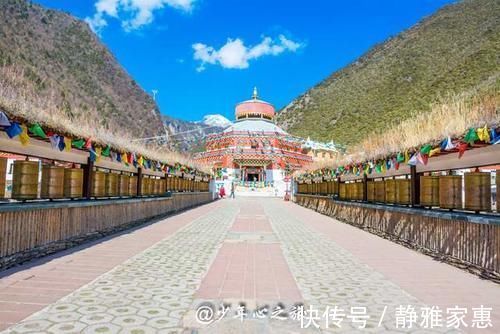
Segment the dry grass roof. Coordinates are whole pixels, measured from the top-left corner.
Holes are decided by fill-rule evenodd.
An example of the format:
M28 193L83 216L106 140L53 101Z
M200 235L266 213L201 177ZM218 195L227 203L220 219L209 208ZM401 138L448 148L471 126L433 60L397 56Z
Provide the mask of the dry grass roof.
M309 166L306 170L298 171L299 174L324 168L335 168L352 164L356 164L385 158L407 150L417 150L425 144L437 145L445 138L449 136L453 139L462 137L468 129L487 126L494 128L500 127L500 92L497 88L495 91L473 97L464 94L450 98L443 102L435 104L430 112L417 115L383 132L369 134L358 144L348 147L346 154L342 155L334 162L319 162Z
M11 117L18 118L31 123L39 123L46 129L50 129L58 133L79 138L91 138L95 142L103 146L110 145L114 150L129 152L134 152L150 159L173 165L179 163L209 174L210 169L195 162L187 156L178 152L172 151L157 145L141 144L133 141L127 134L127 129L121 129L120 133L106 128L98 124L89 124L89 120L84 117L70 117L56 102L57 98L53 99L37 95L32 86L28 85L24 79L22 71L12 67L0 67L0 107Z

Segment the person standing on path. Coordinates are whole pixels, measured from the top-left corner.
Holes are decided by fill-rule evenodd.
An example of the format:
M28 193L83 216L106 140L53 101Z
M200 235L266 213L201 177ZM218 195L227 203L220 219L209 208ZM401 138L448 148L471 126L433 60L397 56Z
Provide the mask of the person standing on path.
M235 199L235 184L233 181L231 184L230 195L229 197Z
M222 185L219 191L219 194L220 198L225 198L225 194L226 196L224 185Z

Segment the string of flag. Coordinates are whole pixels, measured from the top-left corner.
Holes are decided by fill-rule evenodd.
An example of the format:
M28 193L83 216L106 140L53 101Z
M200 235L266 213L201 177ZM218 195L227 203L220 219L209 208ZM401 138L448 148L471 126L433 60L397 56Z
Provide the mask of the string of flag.
M202 172L188 166L178 163L172 165L159 161L148 158L136 152L129 152L113 149L110 145L102 146L92 141L92 138L72 138L68 136L58 134L52 131L46 130L38 123L29 124L27 125L14 120L10 120L6 113L0 110L0 125L10 139L18 139L23 146L28 146L30 143L30 138L35 137L41 139L48 139L51 145L52 149L62 151L69 151L73 148L81 150L85 150L89 152L90 161L99 162L102 157L106 157L115 162L121 163L128 166L140 167L172 174L184 173L190 175L208 177L208 174Z
M383 174L392 169L398 170L403 165L415 166L420 164L427 165L429 158L444 153L458 153L458 159L462 158L467 150L478 144L487 145L496 145L500 143L500 137L499 128L489 128L486 124L484 127L474 128L469 128L463 137L454 139L448 136L437 144L426 144L418 148L410 149L399 152L382 159L378 159L359 163L353 163L333 168L324 168L310 172L304 173L297 177L298 181L315 180L324 177L328 178L351 174L357 176L368 175L374 173Z

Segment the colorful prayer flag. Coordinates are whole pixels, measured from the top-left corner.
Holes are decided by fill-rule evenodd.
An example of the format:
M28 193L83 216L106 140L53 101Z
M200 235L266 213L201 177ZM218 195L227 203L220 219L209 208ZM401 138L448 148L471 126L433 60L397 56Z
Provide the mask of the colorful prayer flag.
M44 138L48 138L47 137L45 133L41 127L38 123L34 123L29 129L30 132L34 135L46 139Z

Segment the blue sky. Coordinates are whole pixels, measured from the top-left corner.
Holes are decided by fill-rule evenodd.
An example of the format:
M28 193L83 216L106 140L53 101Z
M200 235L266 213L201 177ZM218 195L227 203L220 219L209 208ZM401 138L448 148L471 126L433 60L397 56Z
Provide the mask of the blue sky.
M47 7L63 10L90 22L119 61L146 91L158 90L157 101L163 114L187 120L198 120L207 114L221 114L233 120L235 104L250 97L254 86L258 87L261 98L271 102L279 109L336 70L348 64L377 44L409 27L451 1L447 0L364 0L348 1L320 0L300 1L294 0L113 0L36 0Z

